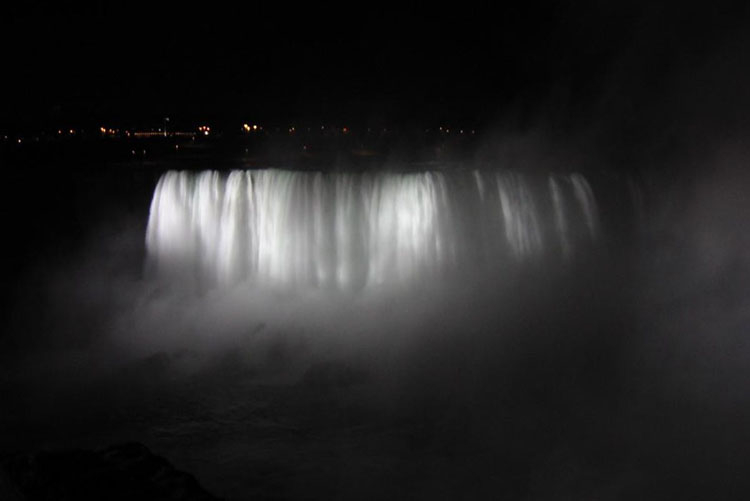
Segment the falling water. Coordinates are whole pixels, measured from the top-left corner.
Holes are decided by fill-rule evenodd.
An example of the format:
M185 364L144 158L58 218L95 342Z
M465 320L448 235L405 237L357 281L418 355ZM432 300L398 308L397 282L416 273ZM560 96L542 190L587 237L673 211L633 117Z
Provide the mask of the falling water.
M166 172L158 183L152 201L146 239L149 259L160 275L193 274L216 287L224 287L243 282L271 285L353 288L405 283L471 267L486 267L532 261L549 255L567 261L580 249L597 240L599 229L597 205L590 184L581 174L532 176L510 171L412 172L309 172L270 169L222 172Z

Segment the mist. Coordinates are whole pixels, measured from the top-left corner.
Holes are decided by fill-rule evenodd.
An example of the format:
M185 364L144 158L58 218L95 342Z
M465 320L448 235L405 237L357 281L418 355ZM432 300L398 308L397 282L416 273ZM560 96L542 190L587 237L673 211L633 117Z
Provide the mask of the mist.
M471 140L442 136L439 146L410 145L422 128L387 150L364 165L347 165L343 153L330 165L295 164L297 139L282 138L253 159L182 161L144 153L118 160L12 157L8 182L25 202L2 201L10 230L0 364L0 452L76 449L139 441L195 476L208 491L227 499L434 499L582 499L745 498L750 488L743 466L748 462L750 279L747 117L746 36L740 19L731 21L709 8L703 21L673 19L664 7L642 13L581 86L575 64L558 82L493 103ZM428 162L412 161L428 151Z
M655 193L643 187L644 213L637 213L631 184L623 181L615 198L629 201L627 224L602 212L602 239L567 260L549 257L494 270L461 268L436 279L379 288L350 290L296 286L269 287L249 282L223 287L197 287L149 272L145 247L146 211L140 208L140 219L127 215L112 229L94 232L72 259L52 270L42 265L29 279L28 309L44 304L44 315L19 319L10 337L25 354L4 365L4 381L14 411L5 416L11 422L26 414L25 435L7 441L37 447L77 446L144 436L184 468L199 469L203 485L223 495L240 498L248 492L282 492L289 498L332 487L302 455L314 448L314 464L330 464L346 482L336 484L336 494L377 498L405 493L426 499L441 491L458 497L501 492L514 497L598 496L616 498L638 495L653 497L681 492L715 493L719 483L730 493L746 488L732 468L744 452L740 444L747 352L742 338L748 312L743 285L747 270L746 239L734 231L747 215L741 153L734 149L717 155L714 171ZM248 463L272 464L283 483L243 473ZM215 455L229 458L210 468L196 458ZM603 210L609 195L593 191ZM234 446L250 452L227 456ZM396 479L384 486L377 478Z

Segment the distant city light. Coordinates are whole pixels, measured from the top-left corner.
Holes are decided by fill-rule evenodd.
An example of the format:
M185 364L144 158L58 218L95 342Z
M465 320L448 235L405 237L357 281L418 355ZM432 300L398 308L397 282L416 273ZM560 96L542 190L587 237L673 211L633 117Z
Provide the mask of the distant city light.
M145 128L141 130L130 130L110 128L101 124L99 127L78 129L74 128L56 130L58 136L69 135L71 141L79 136L84 139L90 134L96 135L97 128L101 140L110 140L114 141L118 138L148 138L167 137L175 139L179 137L189 138L194 141L197 136L207 136L212 135L212 128L207 125L201 125L191 130L185 131L173 130L164 126L167 122L168 118L163 118L162 126ZM25 137L14 134L4 138L8 143L24 144L44 141L55 136L54 130L50 132L45 132L38 136L32 135ZM327 125L319 125L321 136L352 135L350 127L337 124ZM250 122L244 123L240 122L242 133L251 134L255 131L268 131L263 134L283 134L284 128L274 126L269 129L265 129L261 126ZM400 128L392 129L382 127L365 127L358 129L358 133L369 134L378 134L383 137L404 133ZM464 135L475 135L479 133L476 129L452 128L445 126L438 126L439 135L459 134ZM299 136L296 125L287 125L286 129L288 136L295 136L302 140L306 134L317 128L304 125ZM422 130L424 134L434 133L435 129L429 128L417 128L416 131ZM306 151L314 151L310 145L298 145ZM144 153L139 148L132 153L139 156ZM172 142L174 150L181 150L180 146ZM4 140L0 134L0 141ZM261 139L259 134L256 138Z

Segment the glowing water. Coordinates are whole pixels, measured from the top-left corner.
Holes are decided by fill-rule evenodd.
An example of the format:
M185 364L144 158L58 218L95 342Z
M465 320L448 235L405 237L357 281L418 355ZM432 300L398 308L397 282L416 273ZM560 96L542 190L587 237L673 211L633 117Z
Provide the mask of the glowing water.
M579 247L597 239L599 228L597 205L590 185L581 174L553 175L542 179L513 172L423 172L325 173L272 170L233 171L226 176L212 170L198 173L170 171L164 174L157 185L151 205L146 241L150 260L161 274L193 273L207 283L222 286L248 281L261 284L328 286L344 288L404 283L469 266L490 267L554 254L568 260Z

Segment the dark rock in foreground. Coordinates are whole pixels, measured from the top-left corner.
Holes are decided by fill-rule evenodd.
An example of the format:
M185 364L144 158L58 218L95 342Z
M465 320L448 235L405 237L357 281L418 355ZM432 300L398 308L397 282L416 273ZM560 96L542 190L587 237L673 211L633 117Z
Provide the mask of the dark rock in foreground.
M5 460L0 471L0 498L13 500L53 500L57 501L72 500L181 500L210 501L219 499L205 491L191 474L176 470L167 460L152 453L141 443L127 443L99 451L73 450L45 452L29 455L17 455Z

